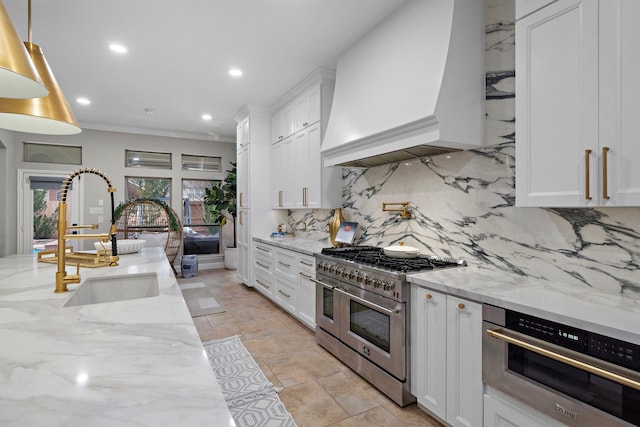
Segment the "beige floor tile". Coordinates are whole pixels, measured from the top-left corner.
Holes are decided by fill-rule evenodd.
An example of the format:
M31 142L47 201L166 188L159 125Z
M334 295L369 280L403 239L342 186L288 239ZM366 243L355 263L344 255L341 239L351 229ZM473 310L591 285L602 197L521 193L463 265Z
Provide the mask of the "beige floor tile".
M332 425L332 427L364 427L362 426L371 427L404 427L404 424L397 418L389 412L383 407L375 407L363 413L347 419L338 423Z
M266 362L273 372L284 386L287 387L323 377L338 372L338 367L330 363L313 350L307 350L272 358L267 358Z
M279 393L279 397L296 422L299 427L317 427L328 426L345 419L349 418L349 414L315 381L309 381L309 382L287 387Z
M439 427L443 425L440 422L430 416L424 411L417 407L415 403L404 408L400 407L389 401L382 406L386 409L400 420L406 427Z
M388 402L388 398L352 371L351 370L338 372L332 375L320 378L316 381L351 415L356 415L362 413L375 407L380 406Z

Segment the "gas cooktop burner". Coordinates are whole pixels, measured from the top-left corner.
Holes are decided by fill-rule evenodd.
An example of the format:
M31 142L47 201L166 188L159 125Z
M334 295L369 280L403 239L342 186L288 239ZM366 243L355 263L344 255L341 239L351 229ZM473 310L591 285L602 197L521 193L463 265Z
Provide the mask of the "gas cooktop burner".
M355 247L340 247L326 248L322 249L321 254L350 261L361 264L403 273L419 271L452 266L465 265L465 262L460 260L421 255L413 258L397 258L386 256L382 248L367 246L357 246Z

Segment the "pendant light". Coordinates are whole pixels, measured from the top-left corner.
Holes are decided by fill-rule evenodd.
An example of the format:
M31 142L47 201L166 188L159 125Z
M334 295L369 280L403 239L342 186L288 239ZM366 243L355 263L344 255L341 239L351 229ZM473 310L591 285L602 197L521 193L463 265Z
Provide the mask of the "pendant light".
M48 92L15 29L1 0L0 1L0 97L13 98L32 98L45 96Z
M45 97L26 99L16 99L0 98L0 128L22 132L41 134L60 135L76 134L81 132L75 117L58 84L39 46L32 43L31 14L31 0L28 1L28 41L23 44L49 92Z

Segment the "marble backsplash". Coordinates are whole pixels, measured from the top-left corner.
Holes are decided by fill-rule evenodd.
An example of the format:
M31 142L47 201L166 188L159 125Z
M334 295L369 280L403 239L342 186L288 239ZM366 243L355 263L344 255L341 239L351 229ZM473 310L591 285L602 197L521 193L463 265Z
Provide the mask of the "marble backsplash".
M360 223L355 242L360 245L385 246L401 241L426 253L459 258L492 269L554 282L578 284L611 293L640 296L640 208L563 209L515 208L514 174L515 130L515 43L514 0L486 0L485 15L486 27L486 127L484 148L385 165L367 169L343 169L343 213L346 219ZM333 210L298 210L289 212L289 225L297 236L328 242L327 226ZM398 213L382 211L382 202L410 202L412 219L401 219Z

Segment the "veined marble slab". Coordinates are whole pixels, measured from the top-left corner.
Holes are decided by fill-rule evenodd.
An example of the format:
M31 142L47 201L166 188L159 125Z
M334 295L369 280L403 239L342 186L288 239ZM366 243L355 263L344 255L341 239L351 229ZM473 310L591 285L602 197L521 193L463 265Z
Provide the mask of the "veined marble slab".
M54 294L56 265L37 263L33 255L15 255L0 259L0 426L179 426L235 426L165 254L160 248L145 248L141 253L121 256L119 266L79 270L82 278L152 272L157 273L160 295L155 297L75 307L62 307L73 293ZM79 285L68 285L74 291ZM67 267L71 274L76 268Z

